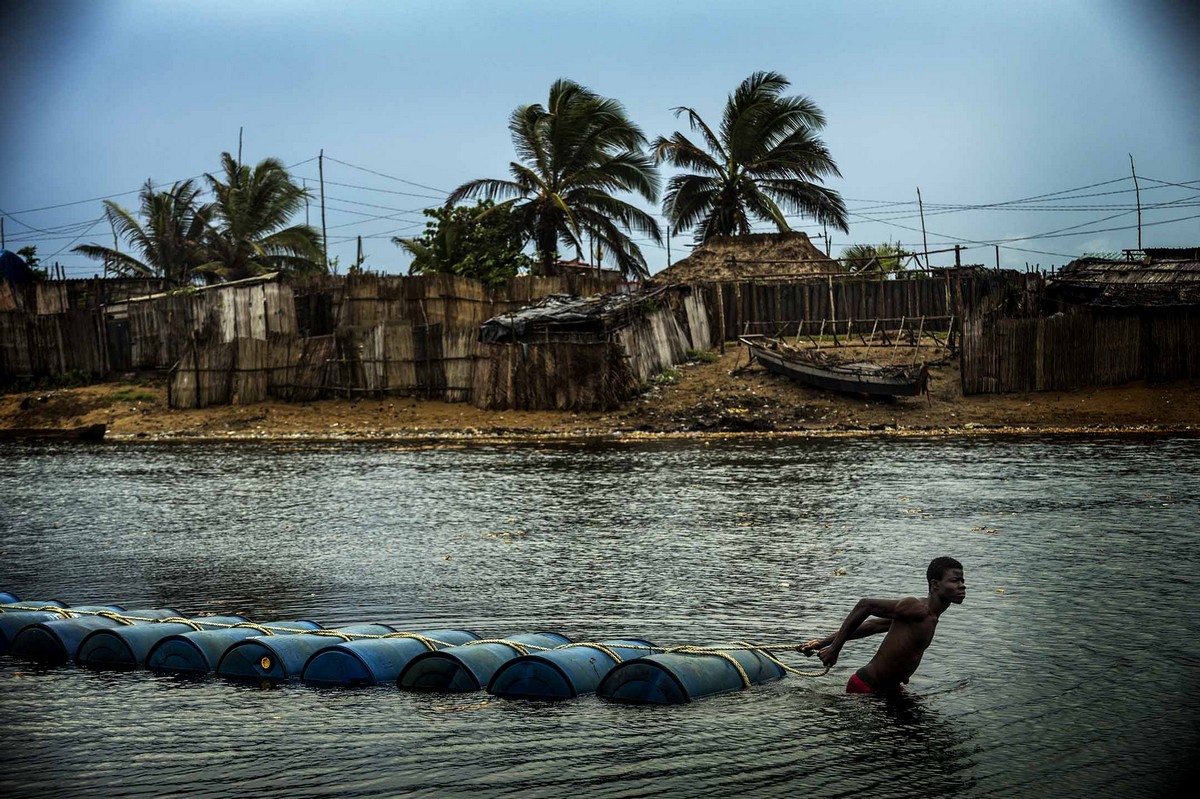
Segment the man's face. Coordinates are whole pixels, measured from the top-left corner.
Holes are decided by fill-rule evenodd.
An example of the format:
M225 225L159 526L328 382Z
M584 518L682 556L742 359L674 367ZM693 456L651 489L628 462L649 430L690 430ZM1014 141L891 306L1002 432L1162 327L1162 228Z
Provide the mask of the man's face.
M961 604L966 597L966 587L963 570L952 568L945 571L942 579L934 582L935 593L942 598L954 604Z

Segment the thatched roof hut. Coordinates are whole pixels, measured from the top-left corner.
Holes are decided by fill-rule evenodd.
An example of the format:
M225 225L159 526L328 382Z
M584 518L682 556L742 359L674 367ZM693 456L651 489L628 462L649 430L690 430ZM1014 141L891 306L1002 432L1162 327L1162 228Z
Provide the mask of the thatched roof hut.
M1050 296L1072 303L1112 307L1139 307L1200 306L1200 260L1171 258L1162 260L1150 258L1140 261L1082 258L1071 262L1060 270L1048 287L1047 292Z
M773 279L786 280L843 271L838 261L829 257L816 247L805 233L795 231L783 233L768 233L718 238L698 247L688 256L651 277L650 283L657 285L685 283L720 282L749 279Z

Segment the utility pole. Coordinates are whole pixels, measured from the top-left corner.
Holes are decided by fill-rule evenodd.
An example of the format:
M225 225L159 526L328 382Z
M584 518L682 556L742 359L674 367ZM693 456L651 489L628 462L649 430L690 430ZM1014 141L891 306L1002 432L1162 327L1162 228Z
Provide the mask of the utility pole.
M360 234L357 238L356 272L361 272L361 267L364 259L362 245L362 237Z
M955 245L954 249L955 251L955 264L956 268L961 267L961 245Z
M241 166L242 162L242 155L243 133L243 127L239 125L239 137L238 154L238 158L237 162L239 167Z
M322 238L324 265L328 271L329 263L327 248L327 241L324 186L323 175L323 147L319 153L319 171L321 203Z
M1135 187L1135 195L1137 207L1138 231L1138 249L1142 250L1142 216L1140 202L1140 191L1139 184L1137 179L1133 156L1129 154L1130 163Z
M928 255L928 246L923 208L923 204L919 187L918 185L917 189L918 199L922 228L925 264L924 265L927 270L929 268Z
M995 244L995 254L996 270L999 271L1000 269L1000 259L999 246Z
M0 249L5 249L4 217L0 215Z

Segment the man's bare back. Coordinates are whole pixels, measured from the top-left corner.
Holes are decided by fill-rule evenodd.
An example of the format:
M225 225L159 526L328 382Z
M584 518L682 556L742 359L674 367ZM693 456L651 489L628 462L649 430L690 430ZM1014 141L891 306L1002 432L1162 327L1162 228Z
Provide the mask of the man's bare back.
M883 692L894 690L908 681L917 668L934 635L940 615L952 604L960 604L965 599L966 587L961 564L950 558L938 558L931 563L928 571L929 595L925 598L907 597L899 600L865 599L859 601L835 635L809 644L804 651L817 651L823 663L831 667L836 663L845 641L885 632L885 638L872 659L852 676L846 690L852 693Z

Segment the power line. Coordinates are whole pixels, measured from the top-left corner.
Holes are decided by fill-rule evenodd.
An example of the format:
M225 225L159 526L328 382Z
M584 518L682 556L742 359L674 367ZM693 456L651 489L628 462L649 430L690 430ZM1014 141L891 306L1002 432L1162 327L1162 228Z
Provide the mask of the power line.
M432 199L440 201L444 200L444 196L434 196L372 187L326 180L326 185L335 185L344 187L395 195ZM316 181L316 178L307 177L303 179Z
M327 160L355 169L389 179L410 185L441 193L444 196L450 194L447 191L434 187L390 175L370 169L339 160L330 156L326 156Z

